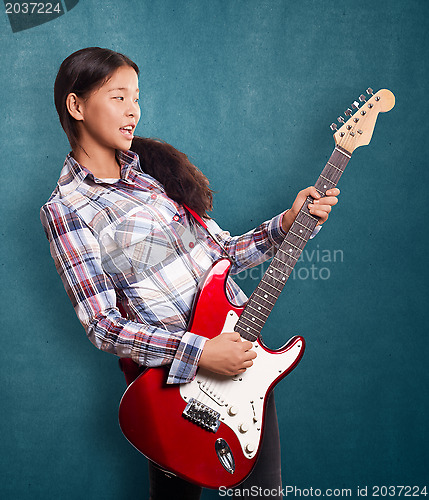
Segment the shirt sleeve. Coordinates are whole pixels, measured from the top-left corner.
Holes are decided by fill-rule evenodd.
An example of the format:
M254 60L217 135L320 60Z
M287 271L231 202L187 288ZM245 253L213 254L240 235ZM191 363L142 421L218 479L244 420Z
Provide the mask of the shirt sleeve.
M230 256L234 258L234 262L230 272L233 275L251 267L256 266L274 256L275 253L286 235L281 225L283 216L285 212L282 213L263 223L254 229L240 236L231 237L229 231L224 231L211 219L208 223L209 229L214 232ZM313 238L319 231L321 227L319 224L313 231L310 238Z
M207 339L189 332L171 332L143 323L133 322L123 317L117 307L117 295L109 276L104 273L101 262L101 253L98 241L89 227L72 211L62 203L52 202L43 206L41 210L41 220L50 244L50 250L58 272L79 319L85 330L90 341L98 348L121 357L131 357L137 364L152 367L171 364L167 383L181 383L191 381L195 376L200 356Z

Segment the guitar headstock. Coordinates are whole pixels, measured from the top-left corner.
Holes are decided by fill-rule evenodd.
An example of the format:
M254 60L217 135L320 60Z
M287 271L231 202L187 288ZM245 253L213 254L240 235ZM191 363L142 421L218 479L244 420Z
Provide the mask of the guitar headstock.
M341 116L337 119L342 124L341 128L337 130L337 126L334 122L330 129L335 131L334 136L335 144L352 153L357 147L369 144L372 136L378 114L382 112L390 111L395 105L395 96L390 90L384 89L379 90L375 95L370 87L366 92L371 96L367 102L364 94L359 97L359 102L355 101L352 106L357 111L353 114L352 109L346 109L345 116L350 118L346 121Z

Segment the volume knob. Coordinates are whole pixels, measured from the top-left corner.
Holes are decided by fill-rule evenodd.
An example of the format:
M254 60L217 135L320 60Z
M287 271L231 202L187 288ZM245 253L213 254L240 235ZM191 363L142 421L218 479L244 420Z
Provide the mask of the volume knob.
M231 416L235 416L238 412L238 411L237 407L233 406L230 406L228 409L228 414Z
M247 424L245 423L241 423L239 426L239 431L242 433L246 433L249 429Z
M245 451L250 454L254 452L255 448L255 446L251 443L247 443L245 447Z

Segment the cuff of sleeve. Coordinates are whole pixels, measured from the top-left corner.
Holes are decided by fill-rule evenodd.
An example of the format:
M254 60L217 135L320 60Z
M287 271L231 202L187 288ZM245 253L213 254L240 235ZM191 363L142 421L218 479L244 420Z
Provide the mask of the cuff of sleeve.
M317 225L314 229L311 235L310 234L310 239L314 238L318 233L321 230L322 226L323 225Z
M288 210L276 216L269 222L267 230L271 240L276 244L281 244L283 241L287 233L284 232L282 228L282 220L283 216Z
M167 380L167 384L184 383L192 381L195 377L198 366L198 362L204 347L205 343L208 339L202 336L197 335L187 331L183 336L177 350L169 371Z

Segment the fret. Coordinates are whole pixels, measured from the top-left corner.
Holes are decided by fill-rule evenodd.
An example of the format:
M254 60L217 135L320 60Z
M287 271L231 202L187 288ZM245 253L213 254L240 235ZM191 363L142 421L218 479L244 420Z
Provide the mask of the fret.
M340 178L343 172L339 169L334 169L327 165L324 169L319 177L318 182L322 176L323 177L325 178L330 182L337 184L337 183Z
M285 265L288 267L293 269L294 263L290 263L293 265L292 266L288 265L286 261L279 258L280 255L279 250L276 255L274 257L270 265L270 268L275 269L281 273L285 273L286 271L283 266ZM278 267L277 266L278 261L281 265L282 266ZM290 255L285 252L282 253L286 253L289 257ZM281 246L279 249L280 250Z
M253 330L257 333L255 334L259 334L258 329L253 326L255 325L250 325L252 326L247 326L245 327L241 326L242 329L247 331L248 332L249 332L251 328ZM240 319L241 321L241 316Z
M256 332L258 332L258 328L256 327L260 326L258 324L257 318L253 316L253 321L248 319L247 317L244 317L242 321L244 321L247 326L246 325L246 329L249 328L253 329ZM261 326L262 329L262 327L265 322L263 322Z
M307 240L309 239L316 224L317 220L309 214L308 214L304 212L300 211L297 216L297 220L298 218L303 219L305 215L306 216L309 218L303 222L305 222L311 224L311 225L309 228L309 233L305 236L307 237L308 236Z
M267 303L270 305L270 309L272 309L276 300L278 299L278 296L264 290L258 285L258 286L250 298L254 300L257 304L263 304ZM273 301L272 305L271 301Z
M302 210L301 208L300 212L309 217L315 221L317 222L318 220L319 219L315 217L308 213L302 211Z
M330 159L333 163L337 165L337 167L341 169L343 171L341 172L342 174L348 162L348 160L345 156L341 156L336 152L334 152Z
M300 222L295 219L294 223L293 224L297 223L298 224L305 228L306 229L310 231L311 231L311 228L307 227L309 226L306 226ZM290 226L293 227L293 226L294 225Z
M243 332L244 330L245 335L247 335L247 340L249 340L253 341L257 339L259 334L258 332L259 328L258 327L256 328L252 325L244 325L240 327Z
M262 283L267 286L274 289L275 291L280 293L281 289L280 290L273 284L271 284L262 278L261 282L259 283L263 284ZM262 289L267 292L269 293L268 290L261 285Z
M285 284L286 280L284 276L282 279L280 279L276 277L272 274L271 274L268 276L267 277L275 280L282 284L282 285ZM263 277L261 281L264 279Z
M289 228L289 233L290 233L301 239L306 242L308 241L302 236L301 236L294 232L290 229ZM291 229L293 226L292 224Z
M320 173L320 177L324 179L328 182L335 185L335 183L330 179L329 179L321 174Z
M289 278L290 271L284 268L284 266L288 267L289 269L293 270L294 264L292 266L283 261L279 260L276 256L276 261L279 261L282 265L282 267L276 267L274 264L274 258L273 260L269 267L264 275L265 276L270 269L274 269L280 273L286 275L286 280L288 276Z
M294 247L295 248L299 250L301 250L301 248L294 245L289 241L286 240L289 245Z
M252 310L256 311L256 314L261 314L265 317L265 321L267 319L270 314L272 307L267 307L261 304L259 304L257 308L252 305L254 304L251 303L247 305L245 310L243 313L240 317L240 319L243 315L247 314L247 310L250 309L254 309ZM262 308L266 310L267 312L262 311Z
M292 254L292 253L287 252L281 248L279 248L278 252L281 252L290 257L294 258L294 260L297 260L297 258L295 258Z
M329 161L326 163L338 170L342 173L343 173L343 170L338 167L330 162Z
M246 310L249 309L256 311L256 314L260 314L268 318L269 314L271 311L270 309L260 304L257 309L251 304L249 304L246 308ZM263 308L267 310L268 312L268 314L265 313L260 309Z
M253 321L250 320L242 315L241 317L242 321L242 323L241 327L243 328L247 328L247 327L251 328L256 331L259 328L263 329L262 328L266 321L266 318L257 318L254 316L252 317ZM249 331L251 330L246 330Z
M275 299L279 298L277 296L272 294L266 290L262 289L261 291L265 292L264 293L264 297L261 297L258 293L257 296L264 299L265 301L268 297L269 294L270 296L275 298Z
M262 329L262 327L265 323L266 320L268 316L264 318L258 318L256 315L249 313L245 314L244 312L240 317L240 321L242 322L242 327L249 325L250 325L250 327L254 329L260 325ZM271 312L272 307L269 311Z

